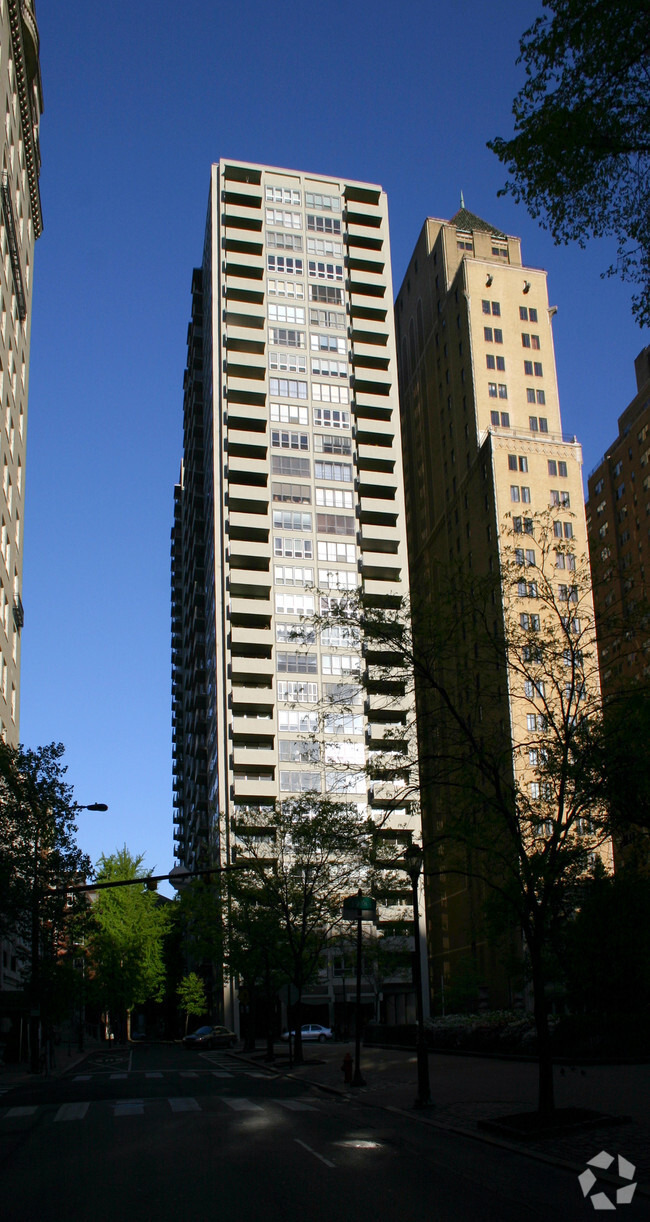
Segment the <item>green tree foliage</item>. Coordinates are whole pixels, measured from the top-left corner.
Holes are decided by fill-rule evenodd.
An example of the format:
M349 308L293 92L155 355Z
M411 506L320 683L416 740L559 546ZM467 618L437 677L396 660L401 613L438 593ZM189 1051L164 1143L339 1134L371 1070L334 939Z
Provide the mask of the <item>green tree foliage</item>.
M549 229L558 244L576 240L583 247L587 237L613 236L618 244L617 263L607 270L634 284L633 312L640 326L650 323L650 113L648 104L650 40L650 9L636 0L544 0L545 11L521 37L519 62L525 65L526 81L513 103L515 134L511 139L496 138L488 143L512 176L501 193L509 192Z
M182 978L176 990L177 995L181 1009L185 1012L185 1035L187 1031L190 1015L199 1016L206 1014L207 1004L205 986L201 977L196 972L191 972Z
M282 937L281 955L285 965L286 976L296 987L300 998L317 973L320 961L334 930L340 922L343 895L362 877L367 827L360 821L356 807L314 795L278 803L272 811L254 810L237 818L237 881L233 883L234 903L231 920L236 931L238 907L245 900L250 915L254 906L273 916ZM296 1036L296 1060L302 1059L301 1040Z
M640 1015L650 1007L650 879L625 871L613 877L597 877L586 890L577 916L567 927L565 956L571 1001L575 1009L603 1015Z
M230 873L228 897L229 917L223 924L227 934L225 944L225 960L233 977L238 977L248 996L248 1002L240 1007L246 1048L254 1047L255 1021L258 1000L264 999L267 1022L267 1059L273 1060L273 1022L278 989L292 977L292 961L282 913L268 903L271 897L264 883L260 885L259 873L255 870Z
M85 898L65 894L64 887L85 881L91 869L90 861L76 845L76 807L71 786L64 780L66 767L63 763L64 746L54 743L33 750L22 746L14 748L0 741L0 934L22 942L21 957L27 958L34 992L40 994L40 982L54 975L60 944L67 936L67 927L86 907Z
M99 890L93 903L89 945L93 990L104 1008L118 1024L126 1019L126 1034L129 1039L131 1014L134 1007L162 997L165 980L163 943L168 921L167 911L155 894L147 890L143 881L142 886L135 885ZM110 856L102 855L97 865L96 882L144 879L143 855L133 856L125 846Z

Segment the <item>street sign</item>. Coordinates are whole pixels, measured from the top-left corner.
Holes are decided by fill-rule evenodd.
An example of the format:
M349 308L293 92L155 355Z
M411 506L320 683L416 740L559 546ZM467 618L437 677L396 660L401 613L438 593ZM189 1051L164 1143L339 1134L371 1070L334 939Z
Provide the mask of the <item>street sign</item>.
M353 895L344 898L342 911L343 919L356 920L375 920L376 916L377 903L374 898L357 895Z

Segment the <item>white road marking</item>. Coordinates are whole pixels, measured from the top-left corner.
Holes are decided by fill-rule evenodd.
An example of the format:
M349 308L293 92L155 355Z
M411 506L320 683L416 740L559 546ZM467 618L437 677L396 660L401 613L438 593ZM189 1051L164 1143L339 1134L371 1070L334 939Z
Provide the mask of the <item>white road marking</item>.
M213 1071L211 1075L222 1079L227 1078L232 1078L234 1075L226 1071Z
M112 1073L110 1076L110 1080L123 1080L127 1079L128 1075L127 1073Z
M311 1104L299 1100L287 1099L272 1099L271 1102L275 1103L282 1107L296 1111L317 1111L318 1109Z
M262 1079L269 1080L269 1076L266 1072L245 1071L244 1076L255 1079Z
M330 1168L334 1168L335 1164L319 1154L309 1146L299 1139L295 1138L294 1141L310 1153L320 1161Z
M198 1074L195 1072L181 1072L180 1075L181 1078L185 1078L194 1079L198 1078Z
M171 1097L167 1100L173 1112L196 1112L201 1110L200 1106L196 1099L189 1097Z
M5 1119L10 1119L31 1116L37 1111L37 1106L18 1106L9 1109L5 1115Z
M87 1081L91 1080L91 1074L83 1074L81 1075L76 1075L73 1080L76 1081Z
M241 1097L232 1097L222 1096L223 1102L234 1111L251 1111L255 1110L260 1111L264 1110L259 1105L252 1102L249 1099Z
M54 1118L54 1122L77 1120L83 1120L89 1108L89 1102L74 1102L61 1105L58 1110Z
M144 1104L143 1100L130 1100L116 1103L114 1109L114 1116L121 1117L131 1115L144 1115Z
M148 1079L162 1079L163 1075L161 1072L147 1072L144 1076Z

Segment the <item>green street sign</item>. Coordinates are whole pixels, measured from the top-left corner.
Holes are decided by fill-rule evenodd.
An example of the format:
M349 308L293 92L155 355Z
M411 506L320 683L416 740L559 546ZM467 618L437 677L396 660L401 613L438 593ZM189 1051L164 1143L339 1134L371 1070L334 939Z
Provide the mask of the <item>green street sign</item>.
M360 916L362 920L373 920L376 915L377 902L374 898L356 895L344 897L343 906L343 917L351 920L356 919Z

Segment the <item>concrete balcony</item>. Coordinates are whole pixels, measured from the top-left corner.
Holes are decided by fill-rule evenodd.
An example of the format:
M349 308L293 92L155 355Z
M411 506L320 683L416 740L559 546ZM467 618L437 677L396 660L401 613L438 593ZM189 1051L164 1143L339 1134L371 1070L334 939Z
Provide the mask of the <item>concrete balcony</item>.
M235 743L233 747L233 762L235 770L235 780L237 781L237 770L241 768L249 768L253 770L257 768L272 768L277 766L276 752L272 749L265 750L250 746L248 747Z
M248 780L236 775L233 779L233 795L236 802L256 805L273 801L278 795L278 786L276 780Z

